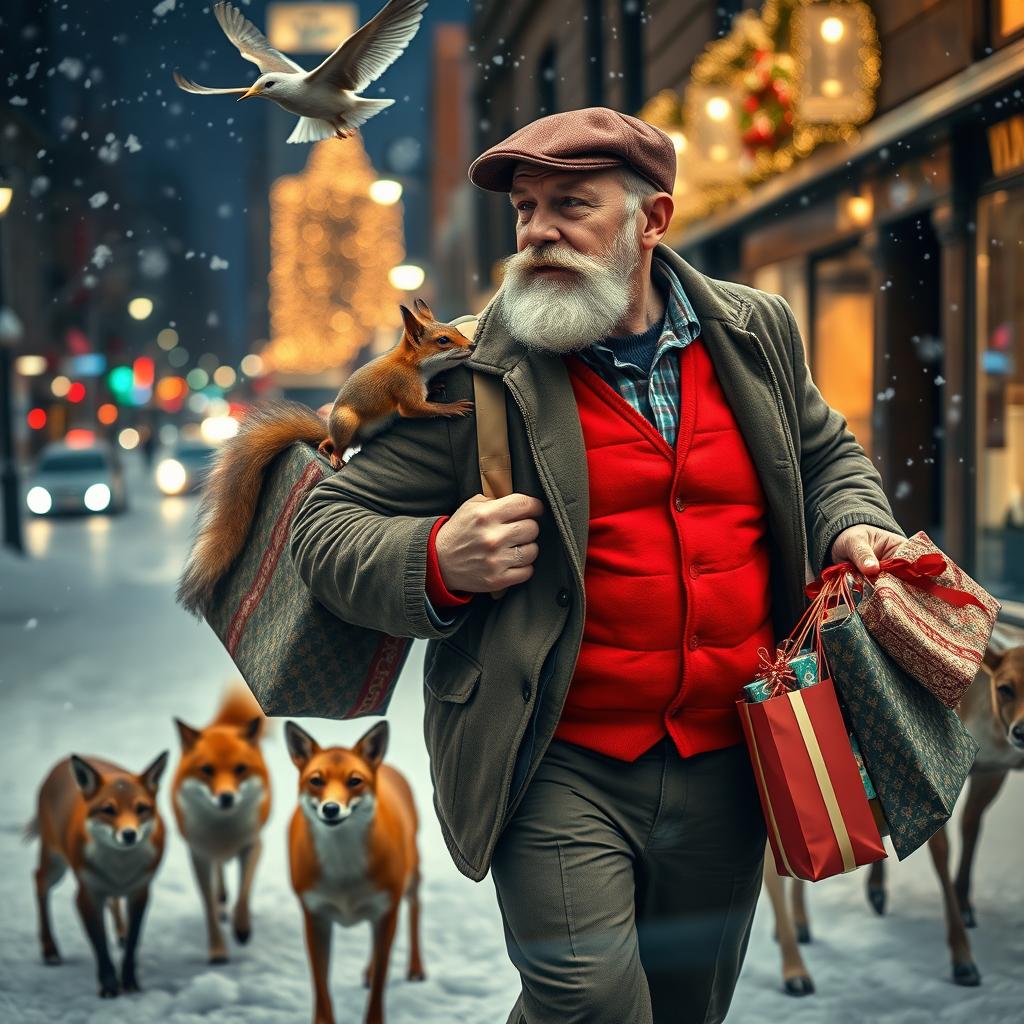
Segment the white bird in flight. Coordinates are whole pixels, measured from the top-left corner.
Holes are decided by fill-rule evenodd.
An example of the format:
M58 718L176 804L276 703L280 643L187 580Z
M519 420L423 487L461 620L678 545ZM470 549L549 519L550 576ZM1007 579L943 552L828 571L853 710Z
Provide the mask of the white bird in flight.
M428 0L391 0L371 19L339 45L320 65L308 72L271 45L265 36L238 9L222 0L212 6L219 25L244 58L256 64L262 74L249 88L212 88L199 85L174 72L174 80L182 90L201 95L239 94L239 101L257 96L269 99L300 118L288 139L289 143L316 142L329 137L347 138L363 123L396 101L392 99L367 99L357 95L396 61L418 30Z

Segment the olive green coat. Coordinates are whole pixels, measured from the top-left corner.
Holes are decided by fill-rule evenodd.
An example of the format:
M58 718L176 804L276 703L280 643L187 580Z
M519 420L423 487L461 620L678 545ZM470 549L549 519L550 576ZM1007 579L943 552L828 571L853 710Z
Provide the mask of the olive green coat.
M429 639L424 660L425 734L434 786L434 803L446 842L458 868L475 881L485 878L497 837L517 804L556 727L578 655L585 617L584 566L588 532L588 478L584 439L567 370L560 355L530 350L510 337L492 302L479 321L474 356L446 373L446 401L473 397L470 369L500 376L508 388L509 441L514 489L544 501L534 574L497 601L482 593L456 611L454 624L436 629L424 606L427 541L433 522L481 491L474 418L397 418L392 427L370 439L341 472L321 481L306 498L293 521L290 549L297 570L319 600L342 619L397 635ZM673 266L701 323L701 336L756 466L766 498L772 546L771 593L776 638L787 636L804 607L803 585L823 568L836 535L853 524L866 522L903 535L883 492L880 477L838 412L825 402L807 371L803 346L789 306L780 296L705 277L663 244L656 253Z

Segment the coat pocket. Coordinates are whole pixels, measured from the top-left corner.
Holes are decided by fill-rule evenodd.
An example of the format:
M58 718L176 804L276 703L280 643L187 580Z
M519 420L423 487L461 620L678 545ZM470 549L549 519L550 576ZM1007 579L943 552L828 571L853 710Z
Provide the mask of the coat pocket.
M461 833L458 798L460 767L463 757L462 748L467 716L472 708L471 702L480 681L482 666L472 655L442 638L434 643L424 665L425 706L424 711L424 738L428 752L436 806L454 834Z

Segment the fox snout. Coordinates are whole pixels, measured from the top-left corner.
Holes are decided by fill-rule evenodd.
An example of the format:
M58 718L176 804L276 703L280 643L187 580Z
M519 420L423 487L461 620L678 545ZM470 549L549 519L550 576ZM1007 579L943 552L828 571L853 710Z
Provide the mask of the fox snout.
M119 830L116 835L117 842L122 846L129 847L134 846L138 838L138 833L136 829L130 827L126 827Z

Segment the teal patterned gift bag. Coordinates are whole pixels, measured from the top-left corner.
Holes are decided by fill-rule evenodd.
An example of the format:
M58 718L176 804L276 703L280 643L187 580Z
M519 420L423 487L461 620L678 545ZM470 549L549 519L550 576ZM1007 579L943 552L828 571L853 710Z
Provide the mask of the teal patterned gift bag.
M890 828L890 837L897 856L901 860L920 847L948 820L972 766L978 746L957 715L901 669L870 635L857 611L857 603L845 582L842 589L846 607L820 626L821 641L835 687L848 722L856 736Z

